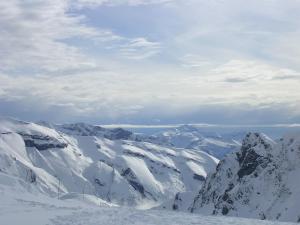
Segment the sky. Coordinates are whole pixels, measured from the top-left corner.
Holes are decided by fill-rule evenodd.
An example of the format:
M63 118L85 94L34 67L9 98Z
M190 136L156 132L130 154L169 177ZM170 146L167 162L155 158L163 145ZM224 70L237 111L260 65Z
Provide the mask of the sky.
M102 124L114 124L118 123L141 124L213 123L224 124L261 124L300 123L300 0L292 0L124 0L0 0L0 115L33 121L44 120L57 123L81 121Z

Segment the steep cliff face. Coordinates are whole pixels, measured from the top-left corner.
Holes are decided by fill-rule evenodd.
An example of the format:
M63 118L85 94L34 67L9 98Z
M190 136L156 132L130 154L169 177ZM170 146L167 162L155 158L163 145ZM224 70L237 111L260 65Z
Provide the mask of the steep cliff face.
M300 135L295 134L286 136L276 143L266 136L258 133L248 133L243 141L240 151L236 153L232 153L223 159L218 165L215 172L209 176L189 209L193 212L200 212L204 213L257 218L287 221L300 221L300 212L296 209L300 207L300 193L298 177L300 173Z

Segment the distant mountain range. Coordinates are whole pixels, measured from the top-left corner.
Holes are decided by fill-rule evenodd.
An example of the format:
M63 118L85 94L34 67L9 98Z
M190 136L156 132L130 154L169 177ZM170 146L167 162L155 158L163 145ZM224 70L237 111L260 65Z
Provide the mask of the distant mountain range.
M179 192L198 190L209 172L213 171L219 160L203 151L195 151L188 149L178 149L174 147L167 147L145 141L146 137L137 135L123 129L108 129L81 123L76 124L54 125L46 124L42 125L13 120L0 120L0 173L19 179L21 186L35 190L54 197L58 195L63 198L71 193L83 193L96 196L112 204L133 206L139 208L148 208L159 205L171 199Z

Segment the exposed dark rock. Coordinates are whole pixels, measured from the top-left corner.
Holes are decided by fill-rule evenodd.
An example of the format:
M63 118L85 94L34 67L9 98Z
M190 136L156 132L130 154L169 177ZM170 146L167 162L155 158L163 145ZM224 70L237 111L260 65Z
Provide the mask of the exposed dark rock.
M180 174L182 173L176 168L173 168L173 171Z
M178 208L179 207L175 204L173 204L172 207L173 210L177 210Z
M132 180L128 180L129 184L136 190L144 197L146 197L145 194L145 190L143 186L143 185L136 181Z
M222 213L223 215L227 215L229 211L229 210L225 205L222 209Z
M241 166L237 174L238 174L239 178L241 178L247 175L249 175L253 172L254 172L258 165L263 161L263 157L257 154L254 150L250 149L249 151L245 152L245 154L241 155L238 152L237 154L238 160Z
M204 181L205 181L205 177L201 175L197 174L194 174L193 177L195 180Z
M179 201L177 200L181 201L180 194L181 193L176 193L175 198L175 200Z
M270 159L266 157L260 155L256 152L254 148L259 145L263 145L264 149L270 148L270 144L266 143L260 136L258 133L254 133L254 134L256 138L254 142L249 141L248 138L250 138L251 134L251 133L246 134L246 138L243 142L243 144L241 148L241 151L236 153L238 162L239 162L240 168L237 174L238 174L239 178L252 174L256 169L259 165L265 169L266 165L270 162Z
M120 128L114 128L116 129L108 130L108 132L104 134L104 137L112 140L120 140L118 139L127 140L131 138L129 137L131 137L133 133L127 130Z
M30 169L29 171L28 169L26 176L26 180L30 182L31 183L35 183L37 178L36 174Z
M108 139L113 140L127 140L131 138L133 134L132 132L126 130L121 128L109 129L98 126L82 123L76 123L74 124L66 124L61 126L61 127L65 133L70 134L82 136L102 136Z
M36 143L32 140L24 140L26 148L27 147L34 147L39 150L41 151L46 150L53 148L63 148L67 147L67 144L66 143L56 144L51 143L47 144L48 143L42 144L38 144Z
M121 176L128 177L132 179L136 179L136 177L132 170L129 168L125 169L121 174Z
M95 126L83 123L75 123L73 124L68 124L62 125L62 127L66 133L70 133L71 132L71 134L74 133L81 136L98 136L98 134L103 132L106 129L99 126ZM68 132L69 130L70 132Z
M128 151L124 151L124 154L130 155L136 157L141 158L145 158L145 155L142 154L137 152Z
M94 182L100 186L105 186L105 184L100 181L100 180L96 178L94 181L96 181Z
M125 169L121 174L121 176L125 177L129 184L143 196L141 197L146 197L145 194L145 190L142 184L138 183L140 182L138 181L136 176L133 171L129 168Z
M261 213L260 218L261 220L265 220L266 218L266 217L264 213Z
M25 146L28 147L35 147L36 149L40 151L47 150L53 148L63 148L67 147L68 144L60 141L49 136L35 135L26 134L22 133L18 133L23 137L25 144Z

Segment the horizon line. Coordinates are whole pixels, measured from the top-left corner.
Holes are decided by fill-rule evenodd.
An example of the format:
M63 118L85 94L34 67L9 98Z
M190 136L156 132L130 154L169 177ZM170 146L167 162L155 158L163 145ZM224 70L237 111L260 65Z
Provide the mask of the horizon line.
M181 124L102 124L98 125L101 126L105 128L118 128L116 127L125 128L174 128L184 126L192 126L202 128L211 128L215 127L224 128L252 128L250 127L257 128L300 128L300 124L296 123L286 124L257 124L218 124L198 123L189 123L183 124L185 123Z

